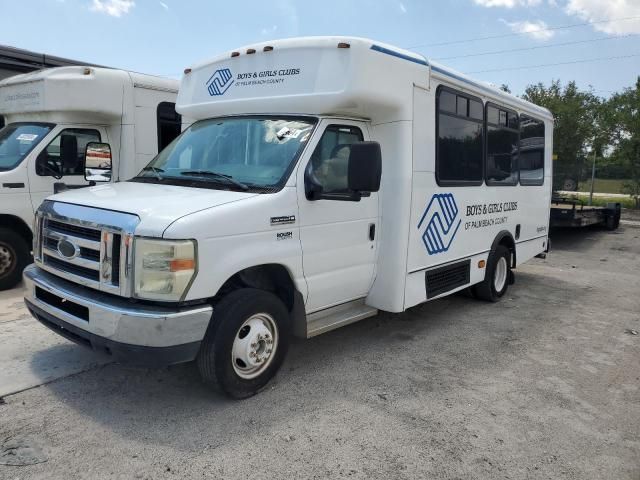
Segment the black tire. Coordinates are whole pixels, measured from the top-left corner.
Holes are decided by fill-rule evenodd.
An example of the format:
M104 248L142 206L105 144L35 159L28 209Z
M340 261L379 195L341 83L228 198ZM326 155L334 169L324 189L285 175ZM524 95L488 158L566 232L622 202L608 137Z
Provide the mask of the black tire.
M20 283L23 270L31 261L30 247L25 239L20 235L14 231L7 228L0 228L0 291L6 290L14 287Z
M491 302L496 302L507 292L511 277L510 252L508 248L500 244L489 258L487 264L487 268L484 281L478 284L473 287L476 297L479 299ZM495 286L495 280L498 263L504 257L507 267L506 276L503 287L498 291Z
M252 396L265 387L278 371L287 353L290 341L291 323L290 316L283 302L272 293L258 289L244 288L232 292L221 299L214 307L213 314L197 358L197 364L201 377L205 383L218 389L234 399L242 399ZM237 335L242 339L240 329L246 321L257 315L266 314L274 321L277 336L274 335L275 348L268 364L255 378L247 379L238 374L232 360L233 345ZM242 362L236 366L241 369Z
M615 217L611 215L609 215L608 217L607 215L605 222L605 226L606 230L612 231L616 229L617 228L615 224Z

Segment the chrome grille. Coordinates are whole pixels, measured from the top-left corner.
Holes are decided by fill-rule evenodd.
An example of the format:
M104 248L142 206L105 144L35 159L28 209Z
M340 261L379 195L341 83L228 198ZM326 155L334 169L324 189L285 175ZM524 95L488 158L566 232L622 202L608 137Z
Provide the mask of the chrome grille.
M126 276L130 270L131 254L130 247L134 228L139 219L134 215L46 201L39 211L36 224L38 230L34 250L35 261L43 269L74 282L103 291L125 296L130 295L128 278ZM106 224L96 223L96 219L104 219Z

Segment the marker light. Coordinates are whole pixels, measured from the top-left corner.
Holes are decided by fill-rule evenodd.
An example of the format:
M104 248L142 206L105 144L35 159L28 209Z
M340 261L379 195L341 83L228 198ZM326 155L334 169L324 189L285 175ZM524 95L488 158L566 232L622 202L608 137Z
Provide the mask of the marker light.
M342 48L346 49L350 48L350 44L349 43L341 42L338 44L338 48Z
M190 68L185 68L184 70L184 74L186 75L191 73L192 71L192 69Z
M486 264L485 260L479 260L478 263L478 268L484 268Z
M239 52L235 51L231 53L231 57L234 58L232 57L237 57L241 54Z
M256 53L256 50L254 49L247 49L246 53L248 54L252 54Z
M263 52L266 52L273 51L273 46L266 46L263 48Z

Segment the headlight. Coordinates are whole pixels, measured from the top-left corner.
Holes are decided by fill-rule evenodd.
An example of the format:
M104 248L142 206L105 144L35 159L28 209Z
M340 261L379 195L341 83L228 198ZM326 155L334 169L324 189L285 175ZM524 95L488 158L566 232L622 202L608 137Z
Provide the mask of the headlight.
M134 273L134 295L138 298L168 301L179 301L183 299L197 271L197 262L195 240L162 240L142 238L135 238L134 247L135 268Z

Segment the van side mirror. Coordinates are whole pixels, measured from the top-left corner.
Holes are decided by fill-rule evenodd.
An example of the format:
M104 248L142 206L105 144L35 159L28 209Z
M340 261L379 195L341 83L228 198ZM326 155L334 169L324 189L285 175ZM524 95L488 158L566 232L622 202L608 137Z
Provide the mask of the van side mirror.
M87 181L102 182L107 182L111 181L112 173L112 158L110 145L106 143L91 142L87 144L85 152L85 178Z
M367 193L379 191L381 178L381 148L379 142L369 141L364 141L351 144L348 165L348 186L350 190L359 193Z

